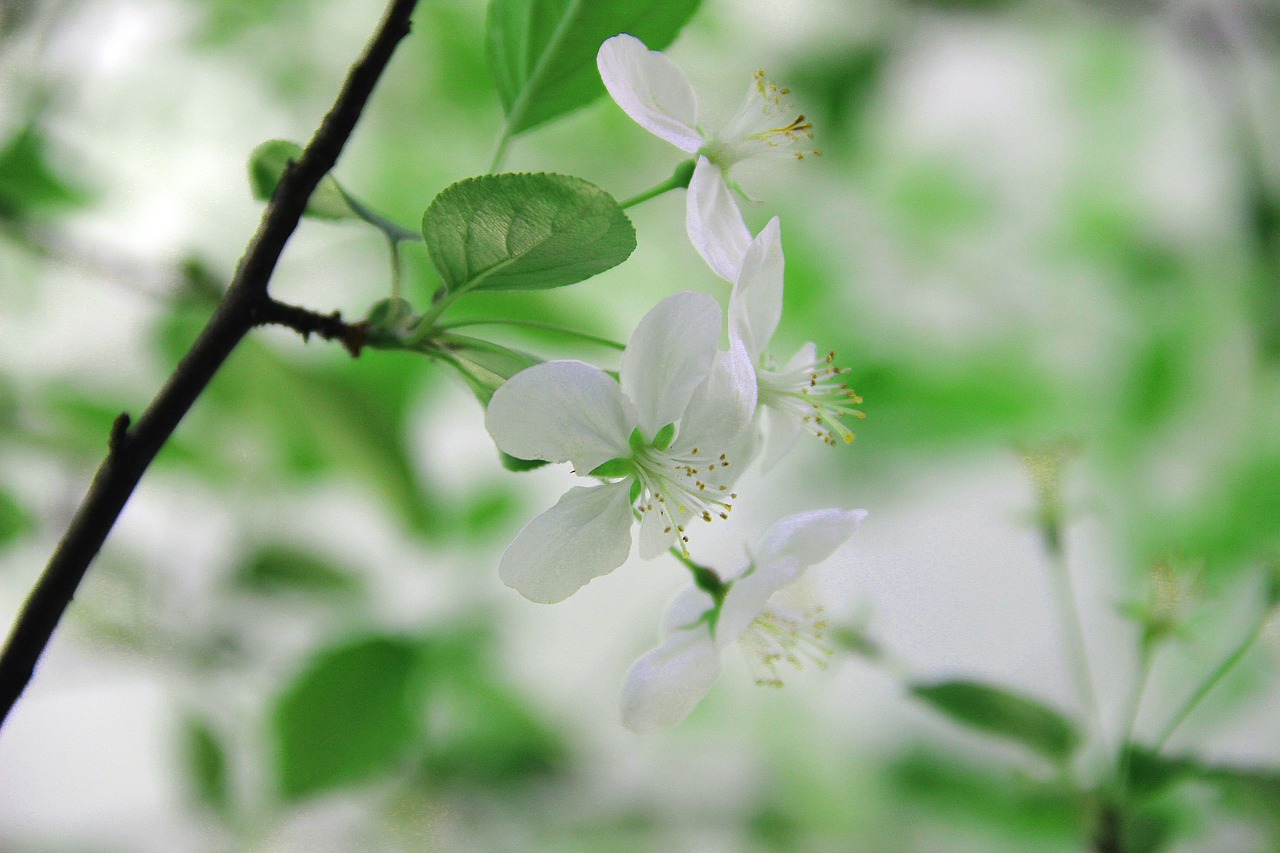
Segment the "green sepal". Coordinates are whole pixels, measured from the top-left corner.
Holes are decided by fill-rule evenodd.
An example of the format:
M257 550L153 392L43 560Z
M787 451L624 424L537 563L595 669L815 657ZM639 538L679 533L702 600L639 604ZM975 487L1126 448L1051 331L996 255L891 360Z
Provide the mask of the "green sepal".
M633 452L638 452L646 447L648 443L640 429L636 427L629 436L629 445Z
M630 503L633 504L637 501L641 494L643 488L639 480L637 479L632 482L630 493Z
M550 463L545 460L535 460L523 459L513 456L502 451L499 451L500 461L504 468L513 472L522 472L536 470Z
M634 463L630 457L616 457L601 464L589 472L589 476L603 478L619 478L633 476L635 472Z
M654 438L653 445L657 450L665 450L669 448L675 436L676 428L674 423L669 423L658 431Z

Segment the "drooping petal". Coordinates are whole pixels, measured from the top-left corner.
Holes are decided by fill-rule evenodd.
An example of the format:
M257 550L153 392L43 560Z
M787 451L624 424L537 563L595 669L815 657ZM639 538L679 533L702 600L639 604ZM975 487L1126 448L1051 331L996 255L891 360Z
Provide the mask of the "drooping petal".
M681 419L694 391L710 371L717 348L722 323L719 305L709 295L692 292L684 292L665 298L642 318L623 353L620 370L621 392L635 405L639 425L646 439L652 440L659 429Z
M704 614L715 606L711 596L696 586L690 585L681 590L672 600L663 615L660 629L660 633L663 638L681 631L693 630Z
M729 335L742 340L753 362L758 362L780 321L783 305L784 261L778 217L774 217L752 241L746 250L741 269L730 298L729 309Z
M760 411L761 430L764 436L763 447L760 456L760 474L768 473L792 448L804 430L802 421L792 413L770 406L761 406Z
M740 341L732 341L729 350L717 352L711 372L694 392L682 419L672 448L673 452L682 453L696 447L704 448L706 452L721 452L748 426L755 412L757 403L757 385L755 372L750 357Z
M635 661L626 674L621 694L621 713L623 725L634 732L643 734L681 723L710 689L721 669L720 654L705 625L695 629L675 632L666 638L664 642Z
M615 483L569 489L555 506L535 518L521 530L502 557L498 571L502 581L535 603L553 603L563 600L594 578L606 574L626 562L631 546L632 511L630 497L631 480L623 480Z
M687 197L686 226L691 243L716 275L732 283L737 279L751 236L721 169L704 156L700 156L689 184Z
M744 572L735 579L724 601L717 631L717 641L722 645L737 639L764 609L774 594L797 580L807 568L826 559L849 538L866 515L866 510L823 509L794 515L781 519L770 527L750 551L751 560Z
M642 42L631 35L623 34L605 40L597 54L597 65L604 85L615 102L635 121L650 132L688 152L696 152L705 141L697 130L697 98L684 73L660 51L649 51Z
M607 374L595 367L578 361L550 361L533 366L513 376L496 390L487 408L485 421L487 430L500 449L514 457L555 462L571 461L583 476L608 459L629 454L628 437L634 425L627 414L619 385Z

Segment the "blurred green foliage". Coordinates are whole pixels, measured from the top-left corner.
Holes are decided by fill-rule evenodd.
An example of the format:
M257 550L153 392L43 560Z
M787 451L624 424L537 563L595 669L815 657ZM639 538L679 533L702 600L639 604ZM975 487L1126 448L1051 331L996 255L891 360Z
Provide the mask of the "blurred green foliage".
M838 477L852 504L870 503L922 470L1066 438L1082 447L1076 472L1087 498L1066 504L1067 522L1099 519L1115 543L1116 565L1096 566L1132 598L1156 560L1185 580L1200 571L1220 586L1252 577L1280 551L1280 198L1273 155L1230 110L1200 120L1225 139L1203 144L1232 177L1215 185L1222 211L1171 219L1137 175L1153 144L1140 128L1169 129L1151 113L1153 68L1171 60L1195 76L1197 60L1136 3L1078 20L1024 0L916 0L867 19L836 3L839 20L773 44L793 93L817 128L824 158L785 166L789 193L770 194L747 218L781 212L786 223L787 289L782 335L835 348L867 404L854 451L796 464ZM773 727L784 747L762 758L746 746L758 784L727 808L661 805L632 790L594 811L598 765L619 761L543 707L503 663L516 640L493 628L496 605L479 594L481 615L394 632L378 618L376 571L267 530L234 497L280 483L303 492L336 483L373 493L427 574L446 574L444 552L469 549L467 572L493 575L492 550L524 521L519 478L443 486L420 458L422 415L443 404L446 373L416 354L369 351L356 358L267 332L243 343L160 457L158 473L230 505L235 532L210 625L191 618L161 632L147 620L187 604L167 585L125 584L103 636L206 684L215 700L184 715L178 737L195 798L234 829L246 802L274 799L231 770L245 753L288 801L259 821L282 821L314 799L391 788L412 803L482 803L466 815L478 837L501 836L498 815L549 850L676 850L693 823L733 849L905 851L960 832L978 849L1079 850L1109 824L1125 853L1190 848L1216 820L1238 820L1272 838L1280 836L1280 777L1274 769L1150 751L1139 737L1122 749L1125 778L1098 786L933 743L887 743L874 770L849 766L834 734L820 762L789 748L814 718ZM581 109L604 92L593 69L599 38L628 28L657 48L671 42L700 4L505 2L493 4L487 37L483 3L426 3L341 166L344 184L411 226L442 189L485 170L496 140L521 136L504 169L572 171L611 191L669 171L671 156L607 106ZM1014 41L1057 86L1040 97L1070 104L1051 178L1009 190L1001 169L980 169L962 147L901 138L900 99L916 66L976 32ZM130 176L56 120L75 106L50 95L7 123L0 161L3 274L50 300L74 285L76 222ZM351 17L349 5L198 0L191 39L201 55L243 70L243 79L305 133L331 93L314 91L350 60L318 50ZM120 410L138 411L155 389L78 369L34 368L0 364L0 449L64 476L49 488L80 490ZM619 338L642 311L630 298L692 287L721 293L688 251L665 248L659 212L634 211L639 250L629 264L569 292L481 295L457 314L560 323ZM949 721L1066 764L1080 737L1067 715L995 684L921 682L911 693ZM165 252L175 284L151 305L153 371L167 374L206 320L247 233L220 240L210 228ZM756 68L741 3L708 4L674 48L713 67ZM230 611L248 601L281 623L322 603L315 640L266 674L249 664L262 650ZM54 535L61 517L7 482L0 484L0 545L7 554ZM523 359L566 356L554 335L513 331L515 358L473 350L480 399ZM406 298L421 312L442 283L421 246L405 249ZM265 709L227 710L217 677L268 685ZM382 264L350 281L350 305L386 297ZM1275 68L1275 13L1259 14L1251 33L1268 68ZM685 759L715 747L715 725L676 743ZM901 638L851 636L851 645L880 652ZM253 184L265 199L286 149ZM956 314L951 327L925 309L935 297ZM650 31L618 18L653 7ZM1187 640L1165 654L1198 658ZM307 267L307 256L286 255L286 270ZM140 555L115 554L145 577ZM230 173L226 193L250 196ZM256 140L283 130L241 128Z

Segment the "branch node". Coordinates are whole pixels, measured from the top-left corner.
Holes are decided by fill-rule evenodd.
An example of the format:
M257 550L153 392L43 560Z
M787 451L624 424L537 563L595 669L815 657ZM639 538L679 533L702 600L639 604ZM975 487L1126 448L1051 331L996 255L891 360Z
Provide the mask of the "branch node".
M121 412L114 420L109 434L108 447L110 455L119 456L125 453L127 443L129 439L129 429L132 423L130 415L126 412Z

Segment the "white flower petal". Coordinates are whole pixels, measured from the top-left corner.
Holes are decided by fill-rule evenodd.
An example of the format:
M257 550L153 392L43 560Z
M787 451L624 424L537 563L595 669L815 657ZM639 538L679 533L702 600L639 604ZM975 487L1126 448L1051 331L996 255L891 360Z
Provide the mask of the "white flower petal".
M597 65L604 85L615 102L635 121L650 132L690 153L697 151L705 142L697 129L697 101L694 91L682 71L661 52L648 50L641 41L630 35L623 34L608 39L602 44L597 56Z
M688 235L693 246L717 275L730 282L736 281L745 255L751 240L751 236L721 169L704 156L700 156L689 184L687 196L686 224Z
M652 440L659 429L681 419L694 391L710 371L717 348L722 322L719 305L711 296L693 292L684 292L665 298L642 318L627 346L621 360L620 377L622 393L635 405L639 425L646 439Z
M666 553L668 549L679 544L680 533L676 527L686 527L693 514L687 509L682 512L679 507L668 504L663 512L658 512L658 506L655 502L654 508L645 512L641 519L638 552L641 559L649 560Z
M729 350L717 352L711 372L694 392L682 419L672 449L678 453L697 447L716 454L724 450L750 423L756 409L758 388L751 359L741 342L733 341Z
M816 363L817 359L817 352L816 343L812 342L808 342L801 346L784 367L783 372L794 372L808 367Z
M754 362L759 360L780 321L783 304L784 262L778 217L774 217L751 243L746 250L741 269L730 298L729 309L729 322L730 336L741 339Z
M771 470L790 450L804 431L802 422L792 413L766 405L760 408L761 429L764 434L763 447L760 458L760 473L764 474Z
M627 672L621 694L621 713L623 725L635 733L647 733L682 722L710 689L721 669L720 653L704 625L692 630L679 631L671 635L659 646L640 657Z
M710 595L697 587L691 585L684 588L673 598L663 615L660 631L663 638L681 631L692 630L695 625L707 611L713 608L714 603Z
M769 528L751 550L751 562L735 580L724 601L716 637L722 645L736 639L765 608L769 600L775 593L796 581L807 568L826 559L849 538L866 515L866 510L823 509L794 515L782 519Z
M578 473L585 475L608 459L630 454L628 438L633 425L627 415L618 383L598 368L578 361L552 361L536 365L516 374L496 390L487 408L485 424L496 445L505 452L521 459L537 459L555 462L572 461Z
M535 603L553 603L563 600L594 578L606 574L626 562L631 546L632 511L630 497L631 480L590 487L575 487L566 492L555 506L535 518L521 530L502 557L498 572L504 582Z

